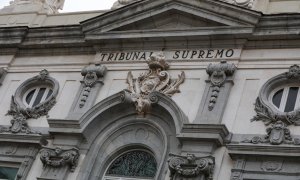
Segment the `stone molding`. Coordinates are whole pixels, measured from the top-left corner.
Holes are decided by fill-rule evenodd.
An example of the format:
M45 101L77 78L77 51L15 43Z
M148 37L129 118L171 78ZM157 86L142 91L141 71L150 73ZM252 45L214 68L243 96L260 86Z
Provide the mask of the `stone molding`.
M0 68L0 86L1 86L7 73L7 70L4 68Z
M170 179L173 180L178 180L184 178L191 178L202 177L199 179L211 180L213 179L213 175L215 163L215 161L214 157L210 156L204 157L197 157L193 154L187 154L186 156L182 156L173 154L169 154L170 158L169 158L168 162L170 173Z
M130 97L131 101L134 102L138 114L144 115L150 111L151 105L153 102L154 104L156 100L154 96L151 96L151 93L156 91L171 97L174 94L180 92L179 87L185 80L185 73L182 71L180 75L178 75L178 79L172 81L170 74L166 71L169 67L168 63L165 61L165 57L162 52L158 53L155 53L148 58L147 62L149 69L147 73L141 74L138 78L134 79L131 71L128 72L127 80L128 88L128 92L130 92Z
M44 69L44 70L40 71L39 75L36 76L27 80L20 85L16 91L14 96L12 98L10 108L6 115L9 115L13 117L11 121L11 126L8 128L2 127L1 132L21 133L32 134L40 134L40 132L33 131L27 124L26 120L31 118L34 119L38 119L39 117L48 115L48 111L55 105L56 101L56 97L58 93L59 87L58 82L54 79L50 77L48 71ZM25 106L22 99L24 94L29 88L34 87L38 85L42 85L45 84L52 86L53 93L43 102L33 107L29 108Z
M35 135L37 134L32 135L22 134L1 133L0 136L0 160L2 164L4 167L6 162L8 165L11 163L15 164L19 164L19 166L15 180L28 180L27 176L32 166L40 148L42 145L46 145L48 143L45 139L45 138L40 135Z

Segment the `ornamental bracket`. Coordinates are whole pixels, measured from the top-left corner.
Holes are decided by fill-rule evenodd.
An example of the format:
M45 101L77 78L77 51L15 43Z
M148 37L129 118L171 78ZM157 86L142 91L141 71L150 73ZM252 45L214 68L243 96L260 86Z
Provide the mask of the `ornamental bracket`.
M170 158L168 161L169 168L170 172L170 179L173 180L178 180L184 178L189 178L193 179L199 177L204 180L212 180L213 178L213 174L215 163L215 158L211 156L201 157L197 157L193 154L187 154L187 156L183 156L172 154L170 154Z

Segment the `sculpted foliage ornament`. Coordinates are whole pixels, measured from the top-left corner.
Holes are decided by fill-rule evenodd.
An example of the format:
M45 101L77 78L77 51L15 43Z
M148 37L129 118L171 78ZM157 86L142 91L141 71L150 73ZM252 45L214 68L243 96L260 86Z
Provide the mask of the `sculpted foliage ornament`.
M84 78L83 82L84 86L83 91L81 95L80 101L80 105L79 103L80 108L84 107L84 106L91 91L91 90L97 82L102 82L97 80L100 80L98 79L104 76L107 70L105 66L97 66L91 65L89 66L85 66L87 67L83 68L81 73Z
M79 157L79 151L77 148L67 149L69 150L64 150L59 147L55 148L52 148L44 147L40 152L41 155L40 158L44 166L48 166L56 168L59 168L66 165L70 166L71 172L75 172L74 171L77 165Z
M48 115L49 110L55 105L56 101L55 97L56 97L58 89L58 83L53 79L49 77L49 75L48 71L44 69L36 76L26 81L17 89L16 94L15 96L12 96L10 108L6 115L9 115L13 117L11 121L11 126L8 128L2 127L0 131L1 132L24 133L31 134L29 133L38 134L41 132L34 131L29 128L27 123L26 120L31 118L36 119L42 116ZM28 89L28 87L32 86L32 84L44 84L42 83L53 84L54 88L52 95L49 96L45 101L40 103L35 106L31 107L26 107L21 99L22 94L24 94L24 91Z
M217 101L219 94L221 88L225 82L227 78L227 76L232 76L234 73L236 69L236 66L233 64L228 64L226 61L222 60L220 64L209 64L209 65L206 70L210 77L211 84L212 88L212 94L211 92L210 102L208 108L211 112L212 111Z
M127 78L127 82L129 86L128 89L131 95L131 99L135 104L137 110L139 114L145 114L150 109L152 100L151 93L154 92L159 92L169 96L171 96L176 93L180 92L179 87L184 81L185 77L185 73L183 72L179 75L177 80L172 80L168 72L166 71L169 67L168 63L165 60L165 56L161 53L155 53L148 58L147 63L149 67L149 71L140 75L137 79L134 79L131 70L128 74Z
M242 142L249 143L257 144L260 143L269 143L273 145L288 144L300 145L300 139L294 138L292 138L290 131L285 124L281 121L274 122L276 123L271 124L271 126L266 129L267 135L262 137L258 136L256 136L251 139L247 139Z
M202 175L203 176L208 180L212 180L213 178L213 173L215 164L215 160L214 157L210 156L204 157L197 157L193 154L187 154L187 156L182 156L178 155L170 154L170 158L168 161L169 168L171 173L170 176L171 179L174 180L177 178L192 178L197 177Z

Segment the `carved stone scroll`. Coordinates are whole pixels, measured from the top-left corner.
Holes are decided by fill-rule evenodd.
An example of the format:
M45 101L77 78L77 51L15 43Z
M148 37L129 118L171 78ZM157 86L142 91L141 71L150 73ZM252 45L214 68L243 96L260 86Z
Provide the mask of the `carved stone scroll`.
M159 92L169 96L171 96L176 93L180 92L179 87L185 80L185 73L181 71L181 73L176 80L172 80L170 74L166 71L169 67L168 63L165 61L165 57L162 52L158 53L155 53L148 58L147 62L149 69L147 73L143 73L136 79L134 79L131 71L129 71L127 78L128 89L131 95L131 99L135 104L138 114L144 114L148 112L151 106L151 98L148 96L153 92Z
M99 91L103 84L103 79L106 73L107 69L105 66L101 65L90 65L85 67L84 67L81 72L83 79L81 82L81 85L79 90L72 105L71 109L68 115L67 119L78 119L89 109L93 106L96 99L96 97Z
M64 150L64 149L58 147L56 148L52 148L44 147L40 152L41 156L40 157L41 160L44 165L44 169L42 175L38 179L42 180L51 179L55 179L60 180L64 179L68 172L69 171L74 172L75 169L77 165L79 157L80 154L78 149L77 148L73 148Z
M178 155L170 154L170 158L168 161L169 168L170 172L170 179L173 180L181 180L182 178L197 179L199 178L196 177L202 177L199 179L207 180L212 180L213 178L213 173L215 164L215 160L214 157L210 156L204 157L197 157L193 154L187 154L187 156L182 156Z

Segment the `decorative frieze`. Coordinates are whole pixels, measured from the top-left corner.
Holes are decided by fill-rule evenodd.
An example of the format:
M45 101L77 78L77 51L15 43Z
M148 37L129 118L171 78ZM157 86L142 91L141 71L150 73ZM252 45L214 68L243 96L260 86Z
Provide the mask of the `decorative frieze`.
M56 168L59 168L65 166L69 166L71 172L75 172L74 171L77 165L79 156L79 150L76 148L69 149L67 150L63 150L63 149L59 147L53 148L44 147L40 152L41 155L40 158L44 165L44 166L48 166Z
M217 101L219 94L221 86L224 84L227 77L228 76L232 76L234 73L236 69L236 66L233 64L228 64L226 61L222 60L220 64L209 64L209 65L206 70L210 77L211 87L212 85L212 91L208 107L209 110L212 111Z
M127 81L126 81L128 85L128 89L131 95L131 99L134 103L136 107L137 112L140 114L144 114L150 110L151 104L151 100L149 95L153 92L159 92L166 95L171 96L176 93L180 92L179 87L185 80L185 73L181 71L181 73L176 80L171 80L170 74L166 71L169 67L168 63L165 61L165 57L162 52L160 53L155 53L148 58L147 62L149 69L147 73L143 73L136 79L134 79L131 71L128 72Z
M210 156L204 157L197 157L193 154L187 154L187 156L183 156L172 154L170 154L170 158L168 161L169 168L170 172L170 176L171 180L175 180L185 178L190 178L201 177L201 179L206 180L211 180L213 179L213 175L215 163L215 161L214 157Z

